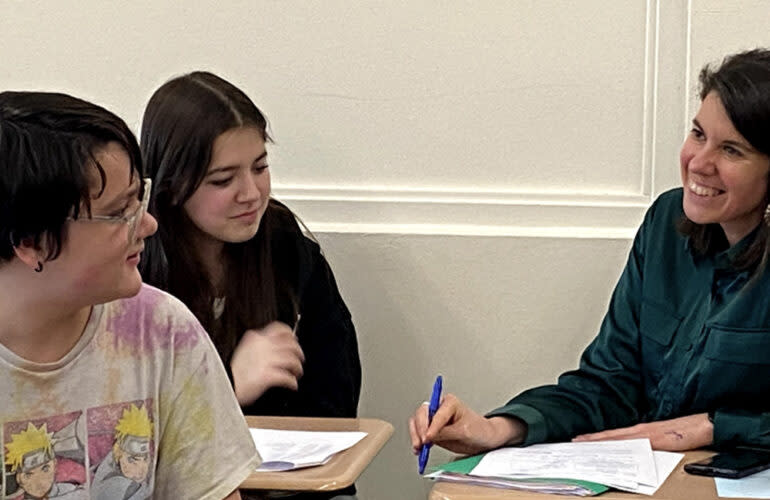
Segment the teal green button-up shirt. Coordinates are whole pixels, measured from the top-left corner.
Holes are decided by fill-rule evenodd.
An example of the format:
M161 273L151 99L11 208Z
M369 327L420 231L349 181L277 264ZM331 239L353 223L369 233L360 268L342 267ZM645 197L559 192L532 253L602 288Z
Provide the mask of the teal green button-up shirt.
M529 425L525 444L549 441L564 441L580 434L715 410L714 441L716 445L738 443L770 446L770 271L766 270L753 282L749 273L733 270L731 260L756 237L756 230L732 247L714 255L698 257L691 251L688 238L677 232L676 224L682 215L682 189L675 189L660 196L649 210L636 236L625 268L613 294L599 333L582 355L579 369L562 374L555 385L542 386L524 392L487 416L505 415L518 417Z

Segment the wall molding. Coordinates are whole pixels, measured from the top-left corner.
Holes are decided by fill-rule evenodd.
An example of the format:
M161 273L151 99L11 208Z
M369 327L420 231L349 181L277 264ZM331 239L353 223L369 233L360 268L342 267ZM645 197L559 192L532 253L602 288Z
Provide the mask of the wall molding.
M347 186L274 184L274 195L291 206L314 232L375 233L479 236L631 239L635 233L647 208L657 195L676 184L676 159L681 137L681 118L686 112L686 98L681 95L688 71L680 65L687 65L688 33L684 32L682 23L690 20L691 2L662 2L658 0L646 0L643 60L643 106L639 132L642 142L638 182L632 182L629 190L610 191L598 187L594 190L542 189L499 190L473 187L458 189L427 186Z
M273 191L276 198L287 203L314 232L377 233L482 236L505 236L627 239L632 237L650 202L650 195L618 193L568 193L553 191L509 191L414 188L299 186L276 186Z

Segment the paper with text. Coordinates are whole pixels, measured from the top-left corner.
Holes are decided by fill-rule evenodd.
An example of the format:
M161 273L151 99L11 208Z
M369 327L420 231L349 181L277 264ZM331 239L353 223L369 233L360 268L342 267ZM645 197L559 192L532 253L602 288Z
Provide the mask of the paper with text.
M657 489L668 474L659 479L655 458L648 439L614 441L542 444L521 448L506 448L487 453L471 474L476 476L522 478L564 478L590 481L625 490L643 492L639 489ZM677 465L663 467L676 458L663 455L661 467L668 473Z
M653 486L647 485L640 485L635 489L630 491L647 495L653 495L674 470L678 464L684 457L684 453L661 451L653 450L658 480L658 484Z
M327 462L334 454L352 447L368 434L356 431L349 432L301 431L264 429L249 428L256 447L263 461L256 471L283 471L319 465Z

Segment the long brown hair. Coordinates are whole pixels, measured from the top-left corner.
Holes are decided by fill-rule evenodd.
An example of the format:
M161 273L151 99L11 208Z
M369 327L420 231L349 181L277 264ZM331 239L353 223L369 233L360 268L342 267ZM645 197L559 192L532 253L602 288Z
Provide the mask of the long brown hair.
M271 253L271 239L279 220L289 212L288 208L271 200L262 219L256 236L243 243L225 243L225 305L220 319L215 319L213 306L216 291L193 246L194 226L182 207L201 184L211 160L213 143L219 135L234 128L248 126L258 130L266 142L271 142L265 117L243 91L212 73L198 71L172 79L159 88L150 99L143 118L140 143L145 166L153 181L153 191L148 210L158 219L159 231L146 241L141 270L146 282L165 290L178 297L189 307L209 333L223 360L228 362L240 336L246 328L259 328L279 317L279 304L295 304L294 292L286 281L276 276Z

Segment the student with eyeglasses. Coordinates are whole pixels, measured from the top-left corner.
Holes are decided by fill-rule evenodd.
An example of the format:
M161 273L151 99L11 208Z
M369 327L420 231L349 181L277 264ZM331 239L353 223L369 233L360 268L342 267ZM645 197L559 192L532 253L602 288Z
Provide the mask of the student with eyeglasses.
M112 113L94 104L63 94L36 92L1 92L0 97L0 394L4 394L0 412L5 488L0 497L81 499L152 498L239 499L238 487L258 463L259 458L212 342L194 316L178 299L142 283L137 267L147 238L157 230L156 220L146 212L152 182L144 178L139 146L125 123Z

